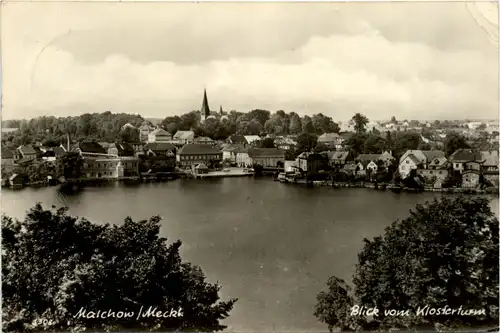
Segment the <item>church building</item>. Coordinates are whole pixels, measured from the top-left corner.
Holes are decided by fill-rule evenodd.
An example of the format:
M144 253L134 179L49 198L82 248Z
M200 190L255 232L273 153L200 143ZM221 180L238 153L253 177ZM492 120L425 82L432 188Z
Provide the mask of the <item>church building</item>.
M210 108L209 108L206 90L205 88L203 98L201 110L200 109L201 117L201 123L204 123L208 118L213 117L214 119L214 117L210 115Z

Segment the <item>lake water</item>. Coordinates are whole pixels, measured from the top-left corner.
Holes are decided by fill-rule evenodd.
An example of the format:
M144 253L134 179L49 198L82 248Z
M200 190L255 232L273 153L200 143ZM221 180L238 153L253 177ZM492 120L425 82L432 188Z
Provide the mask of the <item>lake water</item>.
M180 180L164 183L154 183L129 186L118 184L102 187L90 187L77 194L69 196L61 194L56 188L28 188L18 191L2 190L2 212L21 219L27 210L39 201L47 208L52 205L69 207L70 213L97 222L121 223L127 215L135 219L145 219L157 214L163 217L161 234L171 241L179 239L183 241L181 253L184 259L201 266L209 281L221 283L221 299L239 298L229 318L223 322L233 330L268 331L327 331L326 325L320 323L313 315L316 294L323 289L328 278L333 275L350 281L364 237L371 238L380 234L393 220L405 218L416 203L423 203L441 195L437 193L402 194L365 189L306 188L274 182L266 178L228 178L212 180ZM493 197L492 208L498 213L498 198Z

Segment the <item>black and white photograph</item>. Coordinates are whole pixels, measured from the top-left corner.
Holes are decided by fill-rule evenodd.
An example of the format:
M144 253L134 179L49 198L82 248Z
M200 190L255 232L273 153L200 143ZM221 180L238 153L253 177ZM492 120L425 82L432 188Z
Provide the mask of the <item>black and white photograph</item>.
M5 0L0 4L1 116L1 332L141 332L308 333L353 332L499 332L499 165L500 55L498 1L289 2L47 1Z

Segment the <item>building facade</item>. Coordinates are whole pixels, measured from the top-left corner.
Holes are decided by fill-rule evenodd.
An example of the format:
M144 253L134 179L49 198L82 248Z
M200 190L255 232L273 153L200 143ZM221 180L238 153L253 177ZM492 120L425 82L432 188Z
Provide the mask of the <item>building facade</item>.
M248 155L250 159L252 165L256 164L260 165L264 167L275 168L280 164L284 167L285 155L285 151L275 148L252 148L248 150Z
M139 174L139 159L135 157L121 157L109 155L110 156L106 156L84 157L83 166L83 173L86 178L108 178L137 177Z
M201 144L186 144L178 151L176 156L178 164L183 167L191 167L191 165L205 163L209 168L211 163L218 163L222 162L222 151L215 147L211 145Z
M166 143L171 141L172 139L172 135L168 132L160 128L158 128L149 133L148 136L148 143L159 143L163 142Z

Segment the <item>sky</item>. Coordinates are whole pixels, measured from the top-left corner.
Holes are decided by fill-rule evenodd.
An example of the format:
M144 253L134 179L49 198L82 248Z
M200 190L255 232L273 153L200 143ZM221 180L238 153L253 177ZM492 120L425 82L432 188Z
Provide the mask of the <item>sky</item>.
M106 111L140 114L145 117L162 118L200 109L204 87L212 109L247 111L257 109L294 111L301 115L322 113L336 120L346 120L359 111L371 119L426 119L499 118L498 3L431 2L367 3L212 3L106 2L9 2L1 4L3 119L29 118L46 115L67 116Z

